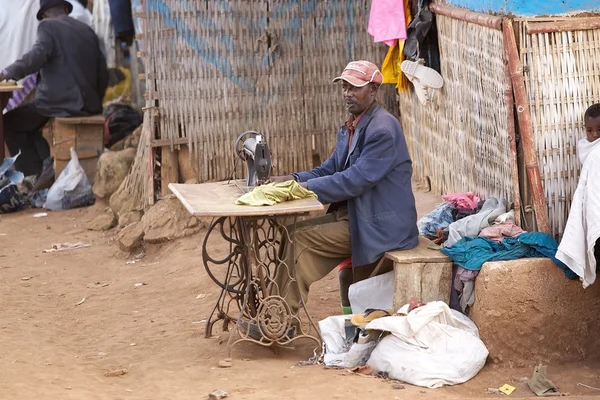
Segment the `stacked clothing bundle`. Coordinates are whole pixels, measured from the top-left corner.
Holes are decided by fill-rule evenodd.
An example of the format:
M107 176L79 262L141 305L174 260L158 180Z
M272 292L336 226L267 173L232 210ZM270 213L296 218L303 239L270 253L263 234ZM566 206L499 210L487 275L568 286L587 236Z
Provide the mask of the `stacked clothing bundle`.
M421 219L418 224L420 233L425 236L431 237L444 247L440 251L450 257L455 264L453 288L451 295L452 306L466 312L474 301L474 281L484 263L490 261L511 260L534 257L547 257L552 259L558 267L564 270L565 276L570 279L577 279L577 275L555 257L558 246L554 238L546 233L538 232L527 233L514 223L514 210L511 210L506 201L498 198L491 198L483 202L471 193L442 196L446 201L431 213Z
M445 201L429 214L421 218L418 223L418 228L421 235L429 238L437 244L442 244L448 240L450 225L471 215L476 214L482 209L484 202L479 199L473 192L461 194L448 194L442 197Z

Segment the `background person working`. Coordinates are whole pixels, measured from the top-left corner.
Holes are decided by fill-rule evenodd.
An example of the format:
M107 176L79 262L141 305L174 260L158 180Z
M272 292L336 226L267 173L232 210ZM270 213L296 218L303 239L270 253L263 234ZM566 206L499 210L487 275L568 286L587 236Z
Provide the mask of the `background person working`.
M367 61L356 61L348 64L341 76L335 78L333 82L341 81L343 97L350 116L338 132L335 150L328 160L315 169L286 176L272 178L276 182L294 179L316 194L322 203L331 205L328 214L322 217L302 222L295 231L295 260L293 249L284 240L282 258L290 265L295 262L299 291L289 284L288 273L278 273L275 279L281 296L285 297L293 312L299 308L301 298L306 301L311 284L326 276L348 257L352 256L353 269L341 270L341 293L344 312L350 312L347 291L349 284L366 278L370 275L384 253L391 250L414 248L418 243L417 214L411 185L412 165L403 133L399 121L376 102L376 96L383 77L375 64Z
M98 114L102 112L102 101L108 82L108 74L105 60L100 50L97 36L90 27L68 16L72 9L72 4L62 0L41 0L37 18L41 21L38 27L37 40L33 48L20 59L0 72L0 81L7 79L19 80L30 74L40 71L34 102L14 109L6 113L4 117L5 140L11 154L16 154L21 150L21 155L15 164L16 169L28 176L41 173L43 160L49 156L49 146L41 134L41 129L47 122L50 117L66 117Z

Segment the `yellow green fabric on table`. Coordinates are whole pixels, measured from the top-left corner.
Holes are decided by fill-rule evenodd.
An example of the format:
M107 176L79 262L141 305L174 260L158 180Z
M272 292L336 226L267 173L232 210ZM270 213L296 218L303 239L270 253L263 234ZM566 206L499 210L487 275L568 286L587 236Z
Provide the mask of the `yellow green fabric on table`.
M296 181L291 180L289 181L258 186L251 191L243 195L236 200L236 205L259 206L269 206L288 201L305 199L309 198L313 198L317 199L317 195L313 192L300 186Z

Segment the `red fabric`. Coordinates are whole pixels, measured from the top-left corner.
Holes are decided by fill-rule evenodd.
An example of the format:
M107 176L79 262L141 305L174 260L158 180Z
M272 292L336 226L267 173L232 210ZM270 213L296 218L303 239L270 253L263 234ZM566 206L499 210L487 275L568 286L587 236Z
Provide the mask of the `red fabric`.
M349 137L349 141L348 145L349 149L351 148L353 137L357 126L361 118L364 114L366 110L357 116L352 115L351 114L347 120L346 119L345 125L347 129Z
M114 114L115 113L113 113L106 118L104 125L104 145L107 146L110 142L110 132L109 125Z
M351 269L352 267L352 257L350 257L338 265L338 270L341 271L345 269Z

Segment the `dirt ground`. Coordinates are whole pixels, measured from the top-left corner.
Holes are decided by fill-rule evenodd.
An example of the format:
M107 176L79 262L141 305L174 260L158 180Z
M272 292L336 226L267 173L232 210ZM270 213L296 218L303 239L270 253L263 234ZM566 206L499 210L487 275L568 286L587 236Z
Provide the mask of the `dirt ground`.
M139 262L127 264L129 255L121 252L114 241L116 230L100 233L86 230L85 223L102 211L101 205L85 209L51 213L46 218L33 218L34 210L0 216L0 303L2 314L0 321L0 399L205 399L212 390L221 389L229 393L229 399L367 399L371 398L406 399L494 398L500 396L486 394L485 389L509 383L518 388L511 397L533 397L524 380L532 374L530 369L503 369L490 364L475 378L466 384L453 387L431 390L405 385L405 389L394 389L392 382L314 366L298 367L297 362L311 357L314 345L308 342L297 345L295 350L283 350L278 354L253 344L240 344L233 349L233 367L225 369L218 368L218 362L228 356L225 345L228 335L216 326L213 339L204 339L204 323L218 295L217 287L210 280L201 264L200 245L203 233L166 244L147 246L145 257ZM578 382L600 388L599 364L581 363L567 366L549 366L549 375L562 391L575 395L596 395L600 392L578 386ZM332 275L313 287L308 307L315 318L320 319L339 312L336 275ZM42 253L54 243L77 241L89 243L91 247L63 252ZM439 199L429 194L417 193L421 213L430 210ZM107 378L105 372L126 368L128 374Z

